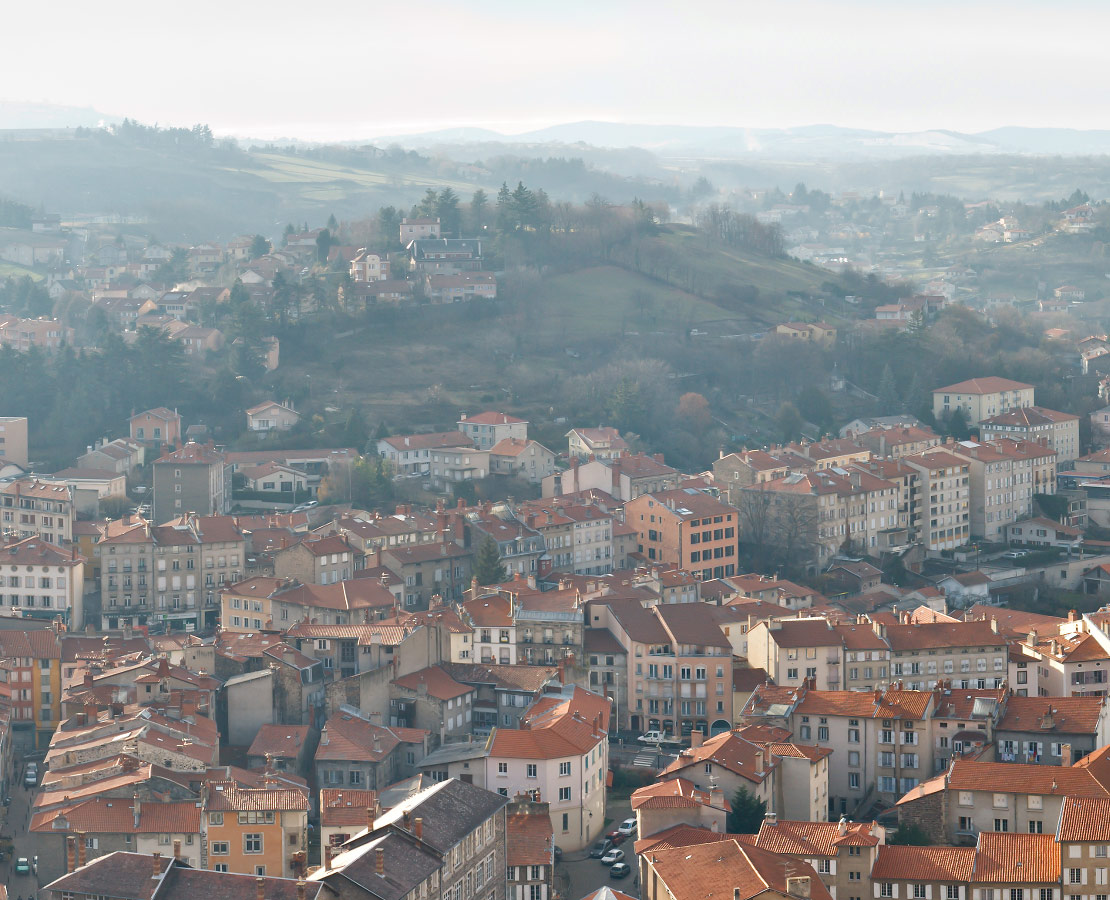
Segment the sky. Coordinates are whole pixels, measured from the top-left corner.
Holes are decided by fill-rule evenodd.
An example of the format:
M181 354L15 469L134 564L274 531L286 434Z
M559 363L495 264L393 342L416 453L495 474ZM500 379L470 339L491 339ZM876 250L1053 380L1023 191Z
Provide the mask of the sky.
M686 0L682 2L606 0L474 0L442 2L204 0L151 2L54 0L50 3L4 3L4 50L0 57L0 100L91 107L108 115L181 126L205 121L219 134L337 141L469 126L514 133L565 122L596 120L632 123L784 128L820 123L888 131L943 129L972 132L1008 125L1110 129L1104 64L1089 38L1110 33L1110 2L1078 0L881 0Z

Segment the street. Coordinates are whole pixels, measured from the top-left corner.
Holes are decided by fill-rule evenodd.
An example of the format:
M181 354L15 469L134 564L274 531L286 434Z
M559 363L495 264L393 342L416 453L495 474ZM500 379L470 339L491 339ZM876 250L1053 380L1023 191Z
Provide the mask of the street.
M633 850L635 836L618 846L626 853L625 860L633 871L624 879L611 879L609 867L602 865L598 859L589 858L589 847L573 852L565 851L561 863L556 865L554 886L560 897L566 900L579 900L607 883L612 888L635 897L639 896L638 885L638 862ZM629 802L626 798L607 803L606 817L609 821L605 832L613 829L632 814Z
M9 896L13 900L35 900L39 887L50 882L64 874L65 862L60 843L56 837L28 833L30 810L34 792L23 787L25 765L23 753L31 750L30 744L21 742L17 737L15 748L18 761L13 774L13 783L9 791L11 805L4 809L3 835L15 839L12 855L6 857L2 865L2 869ZM26 857L30 862L36 854L39 858L39 874L15 875L14 870L15 861L20 857Z

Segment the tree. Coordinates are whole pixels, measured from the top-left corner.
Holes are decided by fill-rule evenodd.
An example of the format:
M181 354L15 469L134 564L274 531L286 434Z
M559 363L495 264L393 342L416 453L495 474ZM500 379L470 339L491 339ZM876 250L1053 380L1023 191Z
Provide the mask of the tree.
M677 417L681 420L693 431L702 432L709 428L712 423L712 418L708 402L704 396L695 392L688 392L680 397L676 413Z
M888 838L888 844L899 845L928 846L934 843L925 829L915 824L904 823Z
M260 234L256 234L253 238L249 251L250 260L258 259L270 253L272 247L270 241Z
M331 248L335 242L329 229L325 228L318 234L316 239L317 253L317 261L321 264L326 263Z
M355 408L348 418L344 429L343 440L344 446L354 448L357 452L362 453L369 439L369 429L361 410Z
M889 363L886 363L882 371L878 387L876 392L879 399L879 410L881 415L892 415L899 407L899 398L893 372Z
M828 431L832 423L833 411L828 396L816 386L810 385L800 392L797 399L797 408L805 420L816 425L822 434Z
M945 423L945 430L947 435L958 441L966 441L970 436L970 431L967 422L966 416L962 407L956 407L949 415Z
M507 579L506 570L500 558L498 547L492 537L486 536L478 548L475 558L473 574L480 585L501 584Z
M445 187L439 194L436 201L435 214L440 220L440 235L459 237L461 229L461 215L458 195L449 187Z
M471 232L480 236L487 223L489 200L485 191L479 188L473 193L470 203L469 215Z
M727 814L726 825L727 832L731 834L755 834L760 830L766 813L766 803L743 787L739 787L731 801L731 811Z
M786 401L781 406L776 416L776 423L783 441L787 442L797 439L804 423L800 413L793 403Z

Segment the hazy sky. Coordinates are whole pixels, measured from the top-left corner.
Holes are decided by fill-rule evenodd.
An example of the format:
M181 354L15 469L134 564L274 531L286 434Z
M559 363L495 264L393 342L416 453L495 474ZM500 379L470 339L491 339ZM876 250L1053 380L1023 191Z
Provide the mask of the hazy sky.
M470 125L512 132L575 120L778 127L823 123L887 130L951 129L972 132L1007 125L1110 128L1106 71L1096 42L1110 31L1110 2L1070 0L826 0L685 0L681 2L606 0L469 0L458 2L190 0L12 2L3 4L4 49L0 56L0 99L88 106L109 114L174 125L207 122L219 133L341 139Z

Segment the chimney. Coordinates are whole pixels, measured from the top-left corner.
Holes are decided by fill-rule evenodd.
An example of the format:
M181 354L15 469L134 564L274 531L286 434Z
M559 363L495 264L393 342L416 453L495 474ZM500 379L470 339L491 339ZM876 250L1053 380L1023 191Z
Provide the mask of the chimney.
M85 866L86 862L86 844L84 832L77 832L77 862L79 867Z
M161 874L161 853L155 850L152 855L152 877L158 879Z
M766 825L771 826L777 826L777 813L770 811L765 812L764 821Z
M1071 743L1063 743L1061 746L1061 767L1071 767L1073 764L1073 751Z
M141 809L141 802L137 792L133 793L133 820L135 829L138 830L140 821Z
M329 843L324 845L324 850L323 857L325 870L331 869L333 850L333 846Z
M174 859L177 861L181 861L181 840L176 838L173 842Z
M414 820L414 833L417 839L422 839L423 827L423 817L416 817Z
M842 815L838 823L838 829L837 827L838 834L842 836L846 834L847 830L847 819Z
M373 831L375 819L375 811L373 807L368 807L366 811L367 817L367 831Z
M265 878L260 876L256 878L256 900L266 900L265 895Z
M76 868L76 838L72 835L67 835L65 840L66 842L66 869L67 873L73 872Z
M999 628L998 623L996 618L992 616L990 622L991 631L994 635L999 633Z
M409 810L404 810L402 816L402 827L407 831L411 831L411 820Z
M375 855L375 870L377 875L384 878L384 848L380 846L376 848Z
M306 900L306 882L303 880L298 880L296 887L296 892L297 900Z
M1080 617L1078 611L1074 609L1070 609L1068 615L1068 622L1071 623L1079 621Z
M1035 646L1037 642L1038 638L1038 633L1036 629L1032 627L1028 634L1028 644L1031 646Z
M739 887L735 887L733 895L733 900L741 900L741 891Z
M790 896L807 900L811 897L810 890L810 876L788 876L786 880L787 892Z
M698 729L691 730L690 739L690 746L692 750L699 747L703 744L704 739L704 735L702 731Z
M710 805L715 808L720 809L725 809L725 800L723 790L716 784L711 784L710 788L709 797Z

